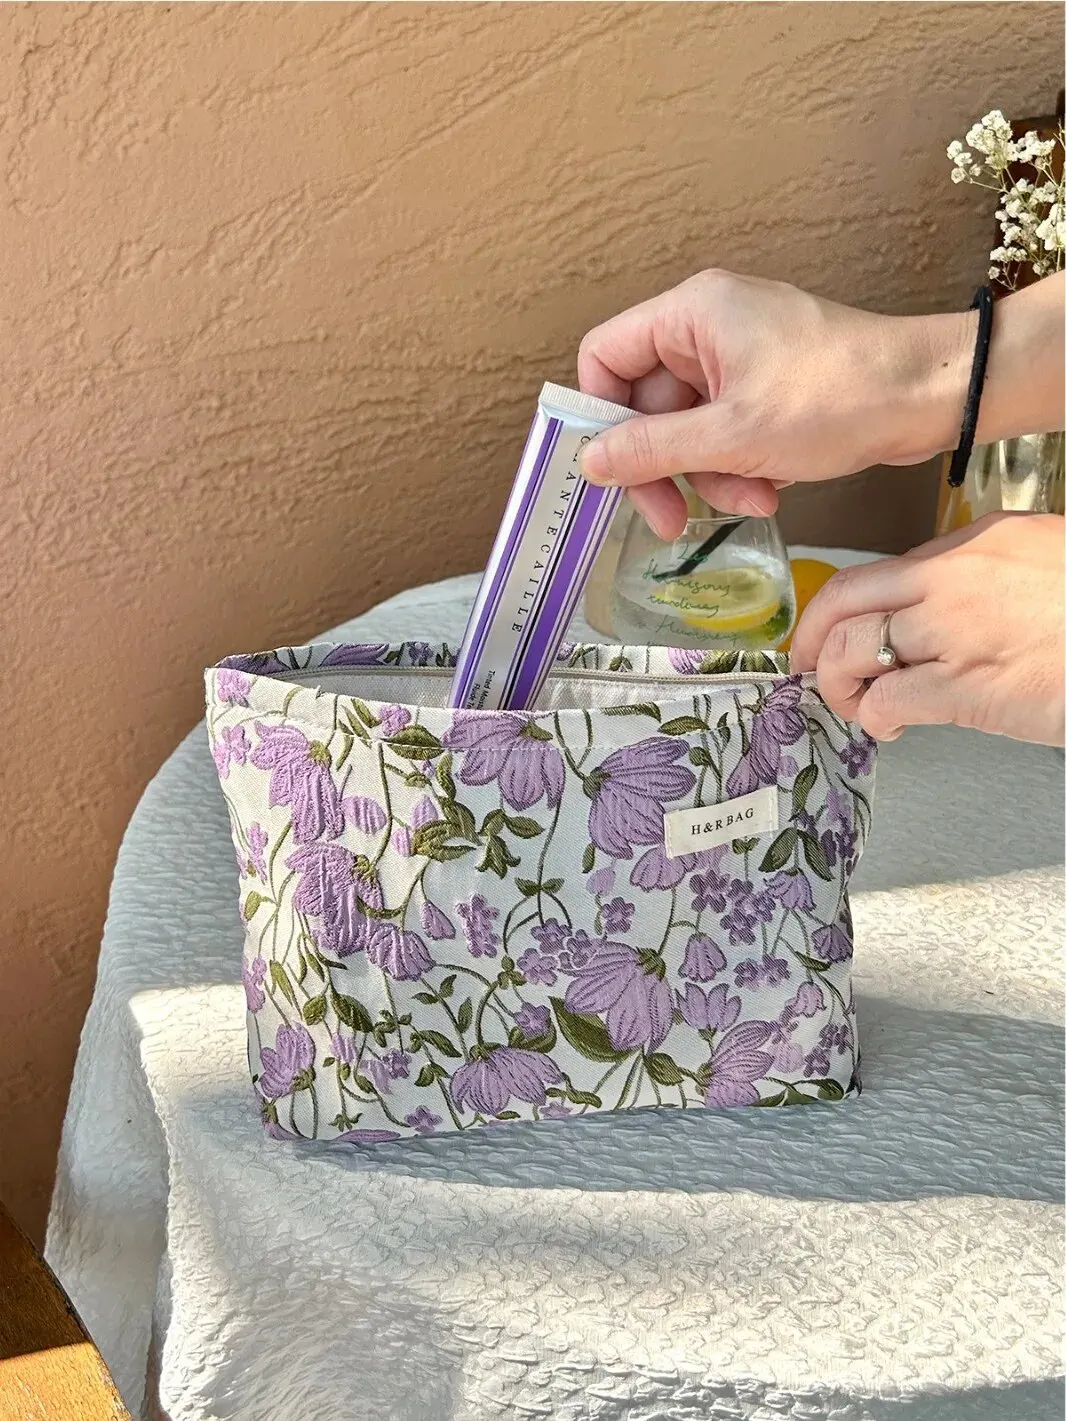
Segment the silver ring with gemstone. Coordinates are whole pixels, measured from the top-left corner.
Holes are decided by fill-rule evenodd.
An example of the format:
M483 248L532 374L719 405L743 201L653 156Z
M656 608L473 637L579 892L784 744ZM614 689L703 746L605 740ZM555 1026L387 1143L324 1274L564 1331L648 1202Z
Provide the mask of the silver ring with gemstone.
M891 643L890 636L890 629L892 613L886 613L882 620L880 636L880 645L876 653L876 659L880 666L887 669L897 665L899 659L897 653Z

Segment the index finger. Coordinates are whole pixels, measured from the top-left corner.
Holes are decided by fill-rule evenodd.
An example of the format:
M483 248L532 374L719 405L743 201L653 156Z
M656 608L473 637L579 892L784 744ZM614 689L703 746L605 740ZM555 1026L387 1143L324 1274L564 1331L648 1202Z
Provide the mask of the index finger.
M667 292L632 307L591 330L582 340L578 355L578 376L580 388L587 393L629 405L632 398L632 384L648 376L662 365L686 387L679 387L677 408L689 408L695 394L706 394L699 367L672 347L666 351L661 335L669 301L676 300L675 292Z

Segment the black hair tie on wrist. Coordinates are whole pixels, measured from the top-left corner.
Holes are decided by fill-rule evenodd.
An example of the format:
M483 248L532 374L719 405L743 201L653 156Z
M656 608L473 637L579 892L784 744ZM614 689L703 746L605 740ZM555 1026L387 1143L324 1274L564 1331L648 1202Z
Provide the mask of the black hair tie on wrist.
M990 286L982 286L976 290L970 309L978 309L978 327L973 361L958 445L952 456L947 481L949 487L956 488L962 486L972 451L987 367L993 316L993 296Z

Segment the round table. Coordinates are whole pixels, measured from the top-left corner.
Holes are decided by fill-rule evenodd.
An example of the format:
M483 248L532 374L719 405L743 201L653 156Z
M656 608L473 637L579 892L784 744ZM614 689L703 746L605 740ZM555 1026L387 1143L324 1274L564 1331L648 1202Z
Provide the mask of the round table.
M1063 1413L1060 1354L1062 998L1057 954L1062 933L1062 754L954 730L913 730L882 752L872 839L855 883L856 980L866 1093L845 1105L773 1111L660 1112L547 1123L363 1149L296 1146L267 1139L256 1116L246 1069L236 879L225 811L201 726L177 750L143 795L118 859L96 986L77 1061L46 1251L135 1413L188 1421L668 1421L979 1421L1050 1421ZM478 578L468 576L405 593L346 625L344 640L458 640Z

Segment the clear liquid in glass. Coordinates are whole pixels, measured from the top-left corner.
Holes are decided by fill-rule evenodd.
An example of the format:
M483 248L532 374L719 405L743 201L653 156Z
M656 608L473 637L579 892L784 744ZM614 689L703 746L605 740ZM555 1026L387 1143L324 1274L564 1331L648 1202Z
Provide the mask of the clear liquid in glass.
M787 638L795 620L795 599L787 553L774 518L739 518L717 514L688 495L691 515L681 538L670 544L658 539L641 517L632 518L620 556L612 589L611 614L614 634L623 644L667 646L711 650L751 650L776 648ZM705 554L695 567L684 566L710 538L722 535L713 550Z

